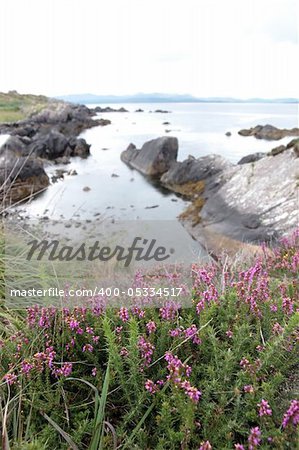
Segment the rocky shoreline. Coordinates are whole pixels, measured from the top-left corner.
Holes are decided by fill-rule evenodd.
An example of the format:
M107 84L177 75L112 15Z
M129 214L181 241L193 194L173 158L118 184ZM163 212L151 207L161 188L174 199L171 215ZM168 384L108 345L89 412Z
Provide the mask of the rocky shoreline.
M139 151L132 143L121 155L121 160L147 176L158 178L161 185L191 201L190 206L180 216L180 220L193 237L216 254L225 249L235 252L246 242L251 250L256 250L258 244L275 240L297 227L299 223L299 202L298 198L299 176L299 139L294 139L287 145L268 153L249 155L234 165L219 155L210 155L198 158L190 156L182 162L177 161L178 143L176 137L162 137L145 143ZM283 130L283 134L293 136L295 130ZM276 129L275 133L281 131Z
M177 137L166 136L146 142L140 150L132 143L121 155L121 160L144 175L153 179L161 186L190 201L189 206L178 218L194 238L217 255L224 249L234 252L246 243L255 250L261 242L273 241L294 229L299 223L299 202L298 197L299 173L299 128L281 130L270 125L259 125L248 130L239 130L240 135L275 141L287 136L294 137L287 145L279 145L267 153L261 152L248 155L242 158L237 164L233 164L221 156L213 154L197 158L190 156L183 161L177 161L179 145ZM10 206L30 198L46 189L51 184L45 169L46 164L67 164L72 157L88 158L91 146L83 139L78 137L83 130L96 126L104 126L110 124L109 120L94 118L95 114L101 112L125 112L125 109L102 108L90 109L85 106L56 101L50 101L46 108L28 118L17 122L0 124L0 134L11 135L0 149L0 195L3 211L7 211ZM61 170L57 177L63 177Z
M109 120L92 118L97 112L82 105L77 105L63 102L51 101L46 108L31 117L17 122L0 124L0 134L6 134L11 135L0 149L0 198L2 205L6 207L31 197L41 192L49 186L50 180L44 168L44 164L67 164L71 157L78 156L85 159L90 153L90 146L84 139L76 137L84 130L96 126L104 126L110 124Z

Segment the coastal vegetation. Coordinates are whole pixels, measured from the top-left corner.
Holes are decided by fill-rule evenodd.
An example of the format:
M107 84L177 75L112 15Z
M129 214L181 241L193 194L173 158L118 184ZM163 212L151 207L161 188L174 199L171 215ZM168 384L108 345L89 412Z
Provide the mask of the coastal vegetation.
M7 93L0 93L0 122L14 122L23 119L41 111L43 109L49 104L49 98L45 96L41 95L37 96L38 95L24 94L25 95L20 94L15 91L11 91Z
M299 256L298 231L273 249L263 248L263 254L254 260L220 258L217 263L204 266L193 264L190 270L193 288L184 294L192 297L192 305L189 309L167 300L161 308L133 306L110 309L104 296L98 297L92 305L56 308L33 306L23 310L10 310L5 306L3 253L1 253L2 300L0 314L0 378L2 450L65 449L165 449L238 450L295 449L298 441L299 406L298 393L299 294L298 283ZM137 272L133 286L141 288L148 286L148 282ZM170 287L182 283L178 274L168 274Z

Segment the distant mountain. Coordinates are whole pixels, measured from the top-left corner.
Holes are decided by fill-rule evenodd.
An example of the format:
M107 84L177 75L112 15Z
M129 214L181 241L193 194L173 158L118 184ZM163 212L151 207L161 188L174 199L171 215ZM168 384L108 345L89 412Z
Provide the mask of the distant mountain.
M299 103L299 99L291 98L266 99L260 98L240 99L228 97L216 97L198 98L188 94L172 94L150 93L140 93L132 95L123 95L119 96L111 95L96 95L88 93L86 94L75 94L55 97L60 100L63 100L75 103L88 104L135 103Z

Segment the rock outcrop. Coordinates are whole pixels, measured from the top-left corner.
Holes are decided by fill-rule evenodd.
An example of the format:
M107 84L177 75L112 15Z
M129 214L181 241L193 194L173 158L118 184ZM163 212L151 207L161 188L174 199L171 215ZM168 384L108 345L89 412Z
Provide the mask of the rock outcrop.
M267 124L268 125L258 125L252 128L248 129L243 129L238 132L239 135L244 136L253 136L258 139L273 140L279 140L285 137L290 136L299 136L299 128L287 129L279 129L271 125Z
M2 206L7 206L12 205L21 200L26 199L41 192L47 188L49 184L49 178L45 171L41 162L37 160L24 157L14 157L10 156L2 156L0 159L0 199Z
M110 120L99 119L93 120L94 112L85 106L49 100L47 106L41 111L26 119L17 122L0 124L0 134L10 134L9 138L0 149L1 164L0 165L2 181L6 190L1 196L10 202L19 201L44 189L48 186L49 180L43 168L42 160L49 160L55 163L68 163L74 155L85 159L90 153L90 147L84 139L77 137L82 131L91 127L110 124ZM20 171L17 175L15 167ZM5 178L6 175L8 180L4 184Z
M234 167L230 172L226 174L228 178L218 191L208 198L200 212L201 222L201 230L206 230L218 234L222 234L233 239L257 243L276 238L298 226L299 215L298 188L299 159L293 150L289 149L275 156L269 156L251 164L245 164Z
M139 151L132 143L121 155L121 160L142 173L151 176L159 176L166 172L177 159L178 147L178 140L174 137L160 137L160 138L149 141L144 144Z
M159 181L165 187L191 200L190 206L181 214L180 219L189 232L204 245L207 244L217 254L221 249L221 243L235 250L240 248L242 242L256 244L278 238L298 226L299 218L298 183L299 178L299 140L292 140L282 152L264 153L253 154L243 158L236 166L218 155L209 155L196 159L190 156L184 161L176 162L177 148L172 154L169 169L160 173ZM145 167L150 167L155 161L163 159L162 145L155 145L159 139L145 144L142 148L147 150L154 148L154 152L146 151L146 165L137 164L140 152L132 143L122 155L123 160L144 173L149 175L151 171L141 170ZM254 244L250 249L258 249Z
M175 162L166 173L163 174L161 178L161 183L172 190L180 192L180 186L191 183L194 183L200 181L205 181L206 190L210 190L220 186L221 179L215 176L221 173L226 169L232 166L232 164L219 155L207 155L197 159L191 156L182 162Z

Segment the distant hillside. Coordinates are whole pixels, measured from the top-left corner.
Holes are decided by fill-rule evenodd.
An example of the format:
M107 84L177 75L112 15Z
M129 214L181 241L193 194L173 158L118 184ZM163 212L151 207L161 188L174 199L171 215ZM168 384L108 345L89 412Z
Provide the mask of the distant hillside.
M259 98L243 99L239 99L227 97L216 97L198 98L187 94L183 95L173 94L149 93L139 93L134 95L123 95L119 96L111 95L77 94L61 96L55 98L75 103L91 104L132 103L298 103L299 100L294 98L266 99Z

